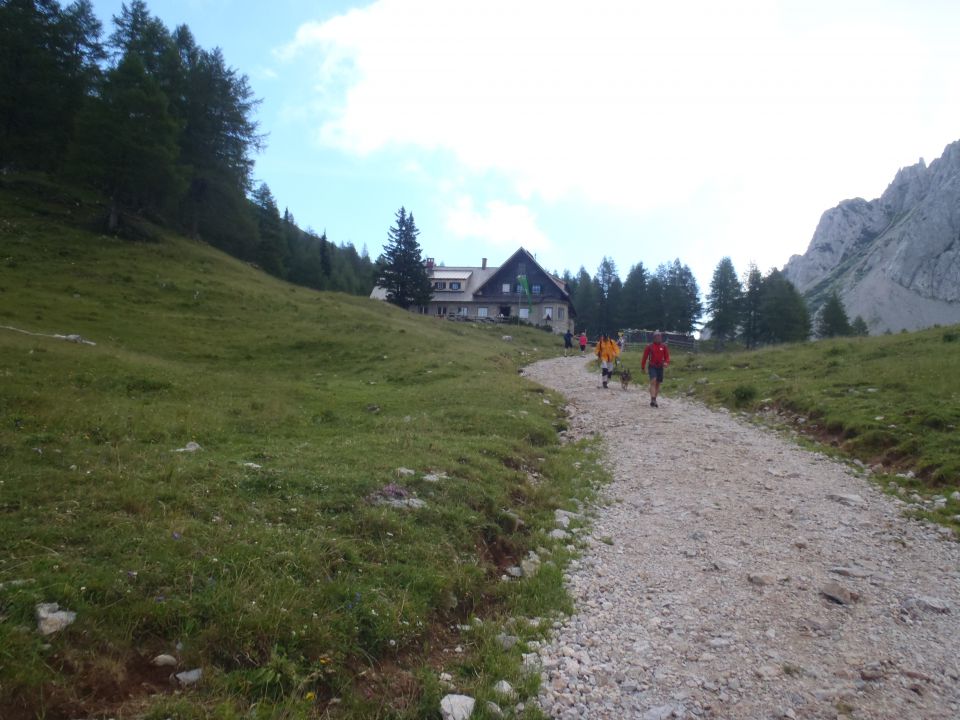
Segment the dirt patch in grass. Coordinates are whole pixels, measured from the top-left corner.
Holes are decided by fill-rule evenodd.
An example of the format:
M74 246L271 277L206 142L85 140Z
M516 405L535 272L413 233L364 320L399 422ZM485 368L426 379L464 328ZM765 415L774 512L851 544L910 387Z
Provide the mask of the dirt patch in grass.
M69 680L69 686L48 684L38 691L34 688L27 693L15 698L12 705L4 708L3 720L34 720L38 715L38 706L42 706L45 720L69 720L80 717L129 715L131 709L141 707L145 699L160 694L172 693L177 687L171 676L183 668L157 667L151 664L151 658L136 655L128 658L122 663L111 663L107 665L79 664L73 659L57 655L50 660L51 666L58 669L62 677Z

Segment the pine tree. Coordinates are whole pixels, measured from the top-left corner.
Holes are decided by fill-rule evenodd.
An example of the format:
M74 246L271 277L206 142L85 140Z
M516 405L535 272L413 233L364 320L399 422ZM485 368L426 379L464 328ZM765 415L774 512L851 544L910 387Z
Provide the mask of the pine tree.
M266 183L262 183L253 194L252 200L259 233L259 240L255 252L255 259L262 269L271 274L278 277L285 277L286 267L289 251L284 234L281 219L276 201Z
M600 332L610 334L615 331L616 317L616 307L615 303L621 287L615 263L611 258L604 257L598 267L595 282L596 299L598 307L598 319Z
M427 305L432 297L432 291L428 275L423 263L420 246L417 239L419 231L416 227L413 214L407 214L405 208L401 207L396 214L396 224L389 229L387 243L382 254L378 259L378 284L387 290L387 301L406 309L414 305Z
M717 345L722 347L725 342L734 338L740 323L742 294L742 289L730 257L724 257L718 264L711 280L710 293L708 297L707 310L711 315L711 319L707 324Z
M661 329L685 333L690 333L695 329L697 321L702 314L699 289L696 279L688 266L681 264L678 258L671 263L658 266L657 277L660 282L662 315L657 324Z
M759 270L755 265L751 264L744 283L745 287L742 298L741 309L741 339L748 348L755 348L760 340L761 333L760 329L761 323L761 306L763 278Z
M839 336L848 336L853 334L853 329L850 324L845 308L836 291L832 291L817 316L816 329L817 336L821 338L829 338Z
M642 262L632 266L623 285L622 301L623 311L621 316L624 327L636 329L646 328L643 318L643 312L647 302L647 287L649 275Z
M770 343L799 342L805 341L809 338L811 327L809 312L805 302L792 283L784 277L781 271L774 269L764 278L761 288L758 335L761 342Z
M869 335L869 327L861 315L857 315L851 324L851 328L853 335L860 337L865 337Z
M589 338L596 337L601 331L598 295L599 291L596 284L582 265L577 275L572 297L573 302L577 315L577 325L588 333Z
M646 301L642 309L640 328L649 330L654 329L663 329L667 327L666 323L665 293L664 281L658 272L647 281Z

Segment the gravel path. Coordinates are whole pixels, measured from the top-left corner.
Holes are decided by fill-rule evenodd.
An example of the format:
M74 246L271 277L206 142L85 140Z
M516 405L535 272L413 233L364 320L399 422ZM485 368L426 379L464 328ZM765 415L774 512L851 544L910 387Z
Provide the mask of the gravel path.
M960 719L960 547L932 526L903 518L904 502L884 495L841 463L799 448L771 432L693 402L667 398L651 409L644 387L599 389L598 376L580 356L542 361L525 370L526 376L567 396L573 438L599 433L614 480L607 492L609 502L597 509L584 557L572 565L567 581L579 610L556 628L552 643L538 649L544 672L540 703L549 716L560 718L871 718Z

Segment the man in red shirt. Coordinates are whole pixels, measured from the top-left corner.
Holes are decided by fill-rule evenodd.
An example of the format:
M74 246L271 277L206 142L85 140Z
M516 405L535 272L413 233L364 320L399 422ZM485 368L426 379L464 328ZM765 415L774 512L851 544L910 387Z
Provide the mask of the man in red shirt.
M650 407L658 407L657 399L660 386L663 381L664 369L671 362L668 348L662 341L662 333L658 330L653 333L653 342L647 345L643 353L641 364L641 371L645 370L649 358L649 374L650 380L649 391L651 399Z

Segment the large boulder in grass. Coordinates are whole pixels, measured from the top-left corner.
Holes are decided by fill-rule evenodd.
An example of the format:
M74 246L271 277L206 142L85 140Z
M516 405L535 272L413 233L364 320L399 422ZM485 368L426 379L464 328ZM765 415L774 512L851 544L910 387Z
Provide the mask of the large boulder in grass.
M471 717L476 701L473 697L457 694L447 694L441 701L441 715L444 720L467 720Z

